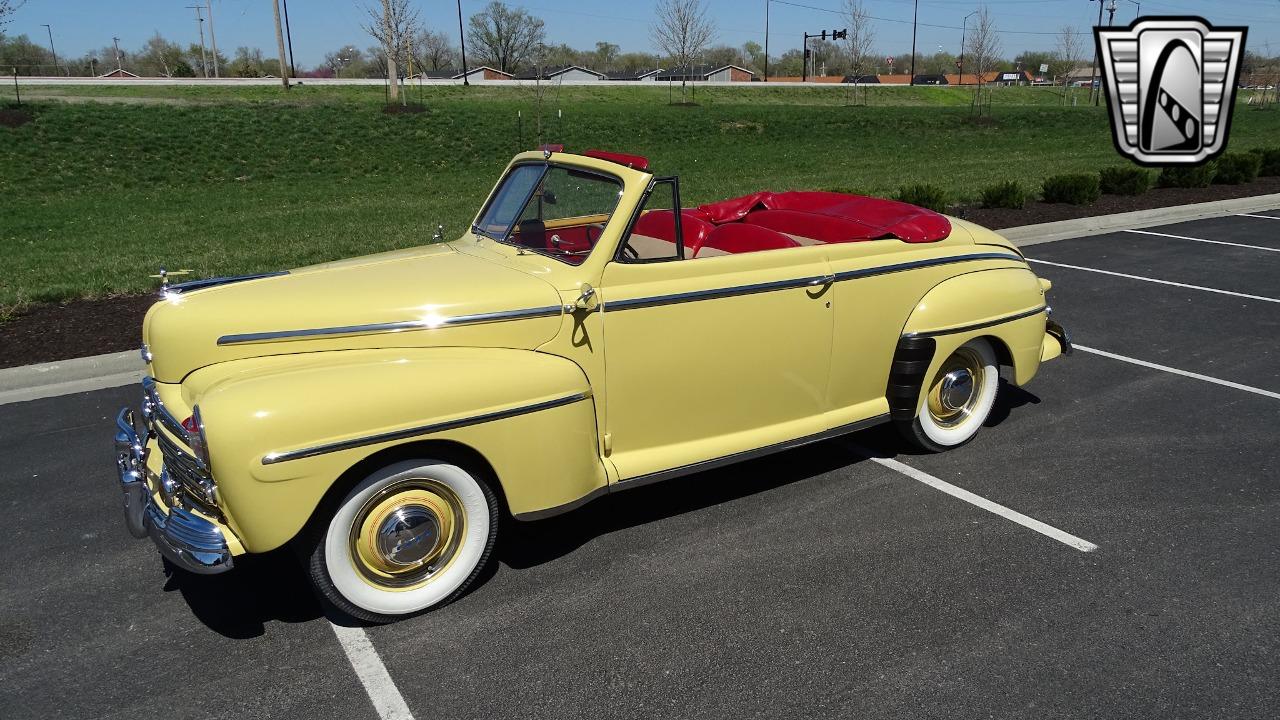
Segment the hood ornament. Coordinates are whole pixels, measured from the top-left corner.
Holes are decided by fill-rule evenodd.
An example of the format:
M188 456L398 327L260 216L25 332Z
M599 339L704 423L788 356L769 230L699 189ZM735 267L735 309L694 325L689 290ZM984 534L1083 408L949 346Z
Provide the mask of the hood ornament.
M148 277L159 279L161 283L159 290L160 294L166 292L169 288L169 277L174 276L180 276L189 274L194 271L190 269L185 269L172 271L168 271L164 268L160 267L158 273Z

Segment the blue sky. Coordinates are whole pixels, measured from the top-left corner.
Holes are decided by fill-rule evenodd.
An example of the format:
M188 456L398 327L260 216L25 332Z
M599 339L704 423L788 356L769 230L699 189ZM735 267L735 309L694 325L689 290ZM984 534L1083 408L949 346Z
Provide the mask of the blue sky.
M35 41L48 42L43 23L51 23L58 54L73 56L109 45L113 35L121 37L121 47L138 48L155 32L184 43L198 41L195 12L185 7L205 0L127 0L119 3L96 0L28 0L6 32L30 35ZM624 51L650 51L649 28L653 18L653 1L532 0L507 4L522 7L545 20L549 41L588 49L601 39L620 45ZM359 27L364 18L363 5L374 0L288 0L295 58L299 65L314 66L326 53L350 42L365 48L373 42ZM1011 56L1024 49L1053 49L1055 31L1066 23L1085 28L1096 22L1098 3L1085 0L986 0L997 15L1004 55ZM1144 15L1200 14L1216 24L1250 26L1249 46L1260 51L1269 41L1272 54L1280 54L1280 0L1147 0L1141 4ZM229 57L238 45L259 46L270 56L275 45L270 0L213 0L219 49ZM801 33L843 26L838 15L820 8L840 9L842 0L775 0L770 7L770 54L775 55L800 44ZM925 54L941 48L956 53L960 44L960 30L926 25L959 27L965 15L978 6L978 0L920 0L918 48ZM752 39L763 44L766 0L704 0L718 27L717 42L738 46ZM912 0L863 0L876 22L876 47L884 53L904 54L910 51ZM413 0L427 25L457 35L456 0ZM1133 0L1117 0L1116 24L1127 24L1138 10ZM464 17L481 10L487 0L462 0Z

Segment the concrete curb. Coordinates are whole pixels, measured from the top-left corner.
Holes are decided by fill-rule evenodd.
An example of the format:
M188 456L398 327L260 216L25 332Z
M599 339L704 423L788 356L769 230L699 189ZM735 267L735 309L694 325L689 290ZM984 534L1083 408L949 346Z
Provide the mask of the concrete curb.
M0 370L0 405L126 385L140 381L144 367L137 350L121 352ZM1100 234L1121 230L1280 208L1280 194L1266 195L1092 217L1010 228L997 231L1020 247Z
M138 350L121 352L4 369L0 369L0 405L126 385L140 381L144 368Z
M1091 217L1003 229L996 232L1020 247L1129 229L1280 208L1280 193L1249 197Z

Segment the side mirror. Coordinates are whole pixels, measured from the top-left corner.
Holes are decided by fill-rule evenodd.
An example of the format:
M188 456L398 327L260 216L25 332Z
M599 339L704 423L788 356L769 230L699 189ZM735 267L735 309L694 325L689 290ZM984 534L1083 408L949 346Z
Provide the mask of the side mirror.
M574 310L592 310L596 306L595 289L589 284L583 283L579 296L573 305Z

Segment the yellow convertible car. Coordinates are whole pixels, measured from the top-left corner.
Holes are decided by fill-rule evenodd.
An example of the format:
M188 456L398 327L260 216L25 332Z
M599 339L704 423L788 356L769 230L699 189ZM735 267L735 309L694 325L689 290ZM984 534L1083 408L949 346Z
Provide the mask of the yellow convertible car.
M129 531L152 539L167 560L197 574L227 571L243 556L291 544L301 552L319 594L352 617L380 623L454 599L482 572L504 518L530 520L564 512L601 496L892 421L918 447L937 452L972 439L993 406L1002 365L1013 384L1028 383L1043 362L1070 350L1069 337L1049 316L1046 290L1014 246L988 229L899 202L827 192L765 192L683 209L677 177L654 177L643 157L598 151L571 154L551 147L515 156L470 227L455 240L284 272L165 285L144 322L142 352L148 368L140 410L123 409L117 419L117 461Z

